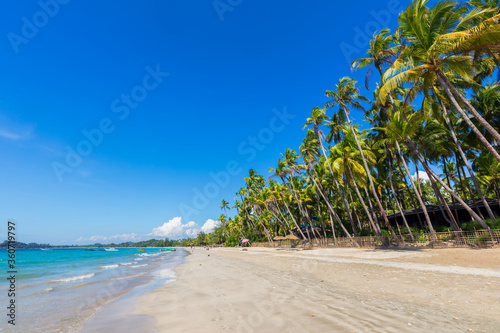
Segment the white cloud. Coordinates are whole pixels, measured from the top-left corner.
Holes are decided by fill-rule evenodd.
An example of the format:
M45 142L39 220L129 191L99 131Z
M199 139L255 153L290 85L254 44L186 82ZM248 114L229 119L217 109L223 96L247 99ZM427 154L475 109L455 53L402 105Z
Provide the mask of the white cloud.
M205 223L201 228L201 232L202 231L205 233L210 233L214 231L215 227L219 225L219 221L215 221L211 219L208 219Z
M131 233L129 234L119 234L112 236L110 236L94 235L88 238L81 237L76 240L77 243L102 243L106 242L109 243L113 242L115 243L120 242L134 241L138 241L143 239L144 238L135 233Z
M161 226L153 229L151 235L155 237L165 237L173 239L182 238L187 236L189 237L193 237L197 235L199 231L199 226L195 223L191 221L186 224L182 223L182 217L176 217L167 222L166 222Z
M192 221L185 224L182 223L182 217L175 217L157 228L152 229L151 233L140 235L135 233L125 234L119 234L112 236L95 235L88 238L81 237L76 240L77 243L110 243L112 242L117 243L129 241L136 242L141 240L145 240L153 238L167 238L172 239L193 238L197 236L200 231L207 233L213 232L214 228L219 225L219 221L215 221L211 219L206 220L202 227Z
M418 174L421 181L423 180L428 181L429 181L429 177L427 173L423 171L420 171L419 169ZM417 174L416 171L414 175L412 175L412 178L415 182L417 178Z

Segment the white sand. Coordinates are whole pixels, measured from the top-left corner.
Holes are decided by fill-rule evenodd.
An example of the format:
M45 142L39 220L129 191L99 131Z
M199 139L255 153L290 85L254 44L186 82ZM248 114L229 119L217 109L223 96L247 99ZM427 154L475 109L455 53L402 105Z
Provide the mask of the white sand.
M186 259L186 263L176 268L178 280L143 296L136 306L136 313L156 316L159 332L413 332L500 332L500 249L481 250L455 249L411 251L336 249L305 251L281 251L273 249L250 248L247 252L240 249L212 249L208 251L198 249Z

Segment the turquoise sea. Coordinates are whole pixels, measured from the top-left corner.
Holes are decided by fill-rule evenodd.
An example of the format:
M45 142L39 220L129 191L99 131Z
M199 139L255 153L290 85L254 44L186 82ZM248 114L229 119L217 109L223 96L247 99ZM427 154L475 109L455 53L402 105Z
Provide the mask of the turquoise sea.
M15 328L7 324L7 307L10 299L7 294L9 288L7 260L7 250L0 250L0 264L5 278L0 279L0 308L4 309L0 326L1 332L79 332L89 318L93 317L98 309L104 308L112 301L117 302L138 290L146 292L176 279L172 268L183 262L186 252L181 249L174 252L165 252L149 248L143 253L134 248L118 248L118 251L86 251L82 249L71 248L46 251L38 249L17 249L16 254L16 323Z

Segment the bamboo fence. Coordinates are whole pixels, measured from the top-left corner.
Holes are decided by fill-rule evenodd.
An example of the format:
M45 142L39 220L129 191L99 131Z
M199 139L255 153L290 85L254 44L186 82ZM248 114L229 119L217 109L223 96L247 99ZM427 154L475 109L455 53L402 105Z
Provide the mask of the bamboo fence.
M436 233L437 239L432 241L430 233L414 233L413 238L408 234L402 235L398 235L399 242L392 236L384 236L382 241L376 236L367 236L347 238L348 237L342 237L324 239L312 239L311 242L300 240L284 240L280 241L252 243L252 247L291 248L350 248L357 247L355 241L361 248L394 247L442 248L465 247L491 247L500 245L500 229L492 230L483 230L438 232Z

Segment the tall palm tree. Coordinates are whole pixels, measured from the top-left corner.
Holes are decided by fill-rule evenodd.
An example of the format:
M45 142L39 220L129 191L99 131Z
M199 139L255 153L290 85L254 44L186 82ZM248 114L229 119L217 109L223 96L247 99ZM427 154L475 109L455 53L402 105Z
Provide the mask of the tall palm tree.
M227 214L227 209L230 209L230 206L228 202L224 199L223 198L221 205L219 207L222 211L223 209L227 220L228 217Z
M473 51L476 49L496 47L500 42L500 29L498 25L500 14L481 23L481 28L471 26L475 19L484 18L491 9L472 10L466 13L466 7L451 1L440 1L431 10L425 6L428 0L414 0L407 10L400 15L400 30L406 46L392 66L385 72L382 86L379 93L379 99L384 102L391 91L402 84L406 83L419 84L423 85L424 92L428 91L432 85L436 81L443 89L457 111L487 149L500 161L500 155L493 148L458 103L457 98L472 113L474 117L496 140L500 142L500 134L488 123L456 88L451 81L458 78L472 83L471 73L473 69Z
M362 149L349 116L350 112L350 107L360 110L364 110L361 104L361 101L368 102L368 99L359 93L359 89L355 87L357 81L348 77L344 77L339 80L335 90L331 91L326 91L326 96L332 99L326 104L325 108L331 108L335 106L339 107L338 112L344 115L348 123L361 156L373 196L378 206L386 225L398 243L400 242L396 235L390 224L384 209L378 195L371 177L371 173Z

